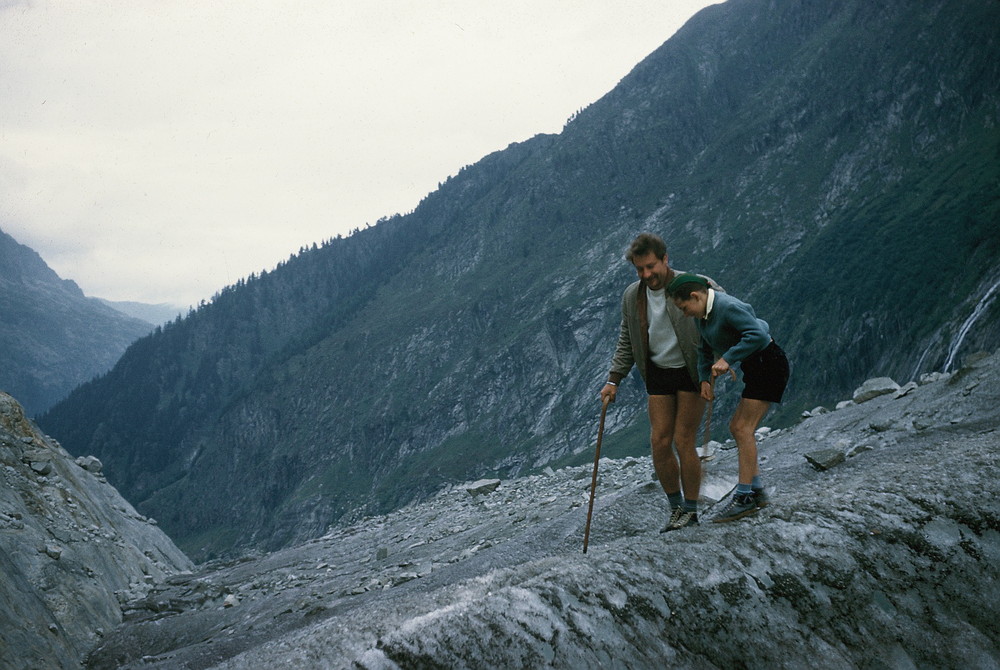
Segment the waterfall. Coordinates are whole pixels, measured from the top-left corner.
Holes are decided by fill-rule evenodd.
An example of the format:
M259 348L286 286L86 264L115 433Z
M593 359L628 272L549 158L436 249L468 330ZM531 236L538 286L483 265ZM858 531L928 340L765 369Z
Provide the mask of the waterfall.
M922 368L925 360L934 348L938 345L938 341L940 338L940 327L930 342L925 348L918 360L909 378L912 379L916 379Z
M958 332L949 349L943 369L944 372L948 372L953 364L958 351L965 337L976 321L982 316L993 300L997 291L1000 286L1000 279L986 292L983 298L979 301L972 313L962 325Z

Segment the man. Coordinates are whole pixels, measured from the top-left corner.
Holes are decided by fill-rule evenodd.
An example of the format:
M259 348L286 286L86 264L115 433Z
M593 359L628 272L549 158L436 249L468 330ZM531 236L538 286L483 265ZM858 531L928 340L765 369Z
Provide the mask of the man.
M644 232L632 242L625 258L636 267L638 279L625 290L622 301L622 317L619 337L607 381L601 392L601 399L615 400L619 384L635 364L645 382L648 398L652 460L657 477L670 502L671 514L661 533L698 524L697 504L700 493L701 465L696 449L696 434L706 404L699 394L697 365L700 337L694 320L685 316L666 294L666 288L678 273L669 268L665 242L658 236ZM722 289L709 279L714 290Z

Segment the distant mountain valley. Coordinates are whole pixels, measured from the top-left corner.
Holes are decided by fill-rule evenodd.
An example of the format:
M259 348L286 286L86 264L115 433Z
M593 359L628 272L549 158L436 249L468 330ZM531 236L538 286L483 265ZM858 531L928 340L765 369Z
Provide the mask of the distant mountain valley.
M0 389L17 397L31 416L40 414L65 397L79 385L109 371L131 343L153 331L155 322L143 319L143 313L130 309L120 309L105 301L87 297L74 281L60 278L35 251L20 243L0 228L0 341L4 364L0 369ZM155 312L145 312L144 316L153 316Z

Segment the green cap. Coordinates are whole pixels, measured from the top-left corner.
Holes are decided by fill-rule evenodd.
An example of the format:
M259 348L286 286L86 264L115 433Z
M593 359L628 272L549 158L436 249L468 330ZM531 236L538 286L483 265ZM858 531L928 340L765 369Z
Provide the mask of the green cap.
M694 283L707 288L709 285L707 279L699 275L689 273L685 273L677 276L671 281L667 288L667 292L671 294L673 293L681 286L688 283Z

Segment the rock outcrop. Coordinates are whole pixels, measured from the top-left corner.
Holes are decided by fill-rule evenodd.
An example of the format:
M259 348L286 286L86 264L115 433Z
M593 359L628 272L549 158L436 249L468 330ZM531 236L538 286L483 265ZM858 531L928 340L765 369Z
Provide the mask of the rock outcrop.
M122 603L137 599L166 577L191 569L193 565L153 521L137 513L102 476L97 458L73 458L54 441L39 432L13 397L0 391L0 575L0 668L77 668L87 652L122 621Z
M1000 484L1000 354L944 377L832 411L815 412L791 429L759 431L762 470L771 492L771 504L753 517L729 524L711 524L713 500L724 499L736 480L736 451L731 442L715 446L705 469L701 526L660 535L667 511L648 458L601 459L589 551L581 552L592 467L580 466L504 481L492 490L470 495L471 484L449 487L427 502L335 530L316 540L255 559L208 566L157 586L148 596L127 605L127 621L90 656L90 668L433 668L664 668L760 667L777 668L995 668L1000 660ZM817 471L805 456L824 449L840 454L839 463Z

